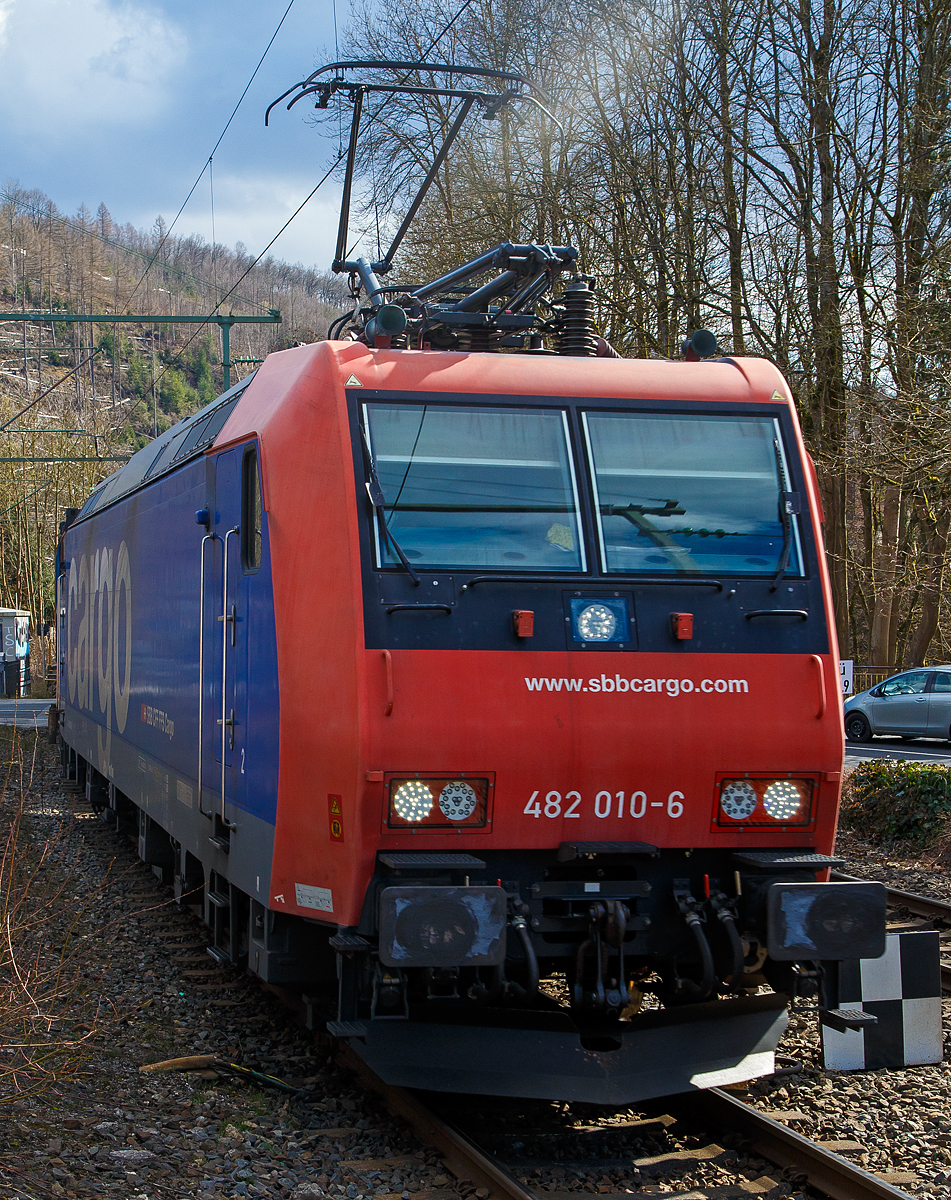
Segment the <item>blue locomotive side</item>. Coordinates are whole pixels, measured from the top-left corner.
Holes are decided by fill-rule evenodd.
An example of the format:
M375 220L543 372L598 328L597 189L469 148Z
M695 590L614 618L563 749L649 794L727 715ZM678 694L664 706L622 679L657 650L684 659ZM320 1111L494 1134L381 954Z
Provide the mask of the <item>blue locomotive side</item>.
M247 523L251 541L240 533L242 510L249 502L249 479L261 494L256 444L251 442L210 458L201 453L98 510L89 506L65 532L59 590L66 623L60 682L63 738L70 752L85 762L86 793L96 806L138 821L142 855L173 877L179 896L196 889L209 868L253 896L267 897L276 813L279 711L276 639L266 515L258 502L256 519ZM163 446L153 444L137 454L122 471L134 480L145 476L138 455L161 456ZM230 838L237 821L243 836Z

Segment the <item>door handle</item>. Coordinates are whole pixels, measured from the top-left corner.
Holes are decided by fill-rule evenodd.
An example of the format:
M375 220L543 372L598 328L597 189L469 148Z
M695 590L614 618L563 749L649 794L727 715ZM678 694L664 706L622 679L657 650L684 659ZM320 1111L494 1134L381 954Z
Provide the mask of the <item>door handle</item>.
M232 603L230 612L226 615L220 615L217 619L219 623L225 623L230 625L230 638L232 647L236 646L236 626L237 622L236 605Z
M817 710L815 714L816 719L820 719L824 716L826 709L826 697L824 667L821 657L814 654L809 657L815 671L818 688L818 703Z
M217 725L227 727L229 731L229 748L234 750L235 738L234 732L236 723L235 718L235 711L231 708L229 716L225 719L218 718Z
M390 716L393 710L393 678L392 657L389 649L384 649L382 652L385 668L386 686L386 696L385 715Z

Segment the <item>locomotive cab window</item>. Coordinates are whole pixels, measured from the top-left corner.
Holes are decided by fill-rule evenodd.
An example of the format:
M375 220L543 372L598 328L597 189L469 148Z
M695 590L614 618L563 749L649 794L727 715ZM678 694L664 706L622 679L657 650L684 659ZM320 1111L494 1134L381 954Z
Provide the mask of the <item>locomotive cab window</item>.
M383 505L374 513L378 566L399 565L400 559L391 542L395 538L409 562L425 567L578 572L585 570L576 485L569 445L566 413L556 410L378 403L363 407L368 444L383 495Z
M246 573L256 572L261 566L263 531L263 509L259 466L256 449L251 448L244 455L242 466L242 510L241 531L242 565Z
M588 413L584 417L599 528L603 571L610 573L694 572L753 575L773 573L782 568L790 576L802 575L796 499L788 489L788 470L777 421L771 418L724 415Z

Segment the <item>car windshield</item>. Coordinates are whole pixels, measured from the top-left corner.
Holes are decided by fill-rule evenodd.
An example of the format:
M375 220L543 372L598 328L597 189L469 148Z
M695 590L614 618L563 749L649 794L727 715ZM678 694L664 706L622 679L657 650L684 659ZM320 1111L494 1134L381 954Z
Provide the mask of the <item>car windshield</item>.
M780 507L788 480L778 425L774 418L684 414L590 413L584 415L592 473L595 483L603 568L607 572L698 572L758 575L777 571L783 564L784 545L789 541L788 575L802 574L796 517Z
M927 685L930 673L926 671L917 671L895 676L888 680L882 685L881 696L897 696L923 693Z
M579 524L577 493L569 451L566 414L562 411L379 403L363 406L368 442L384 497L382 516L409 561L420 566L576 572L586 569ZM377 560L381 566L400 562L390 544L381 545L379 509L376 516Z

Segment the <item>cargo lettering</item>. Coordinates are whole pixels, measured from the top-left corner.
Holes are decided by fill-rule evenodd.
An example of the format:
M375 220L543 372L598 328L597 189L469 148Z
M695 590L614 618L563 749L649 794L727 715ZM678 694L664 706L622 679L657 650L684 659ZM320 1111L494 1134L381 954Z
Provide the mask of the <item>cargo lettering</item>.
M124 540L116 550L105 548L73 560L69 573L67 600L67 683L70 703L104 719L105 741L101 728L97 733L100 772L111 777L111 736L114 725L118 733L124 733L128 717L132 661L132 594L130 559L127 545Z
M612 676L602 673L601 678L593 677L586 681L580 678L523 677L527 688L531 692L581 692L622 694L627 693L652 693L675 697L696 692L706 694L749 694L749 682L745 679L705 679L698 681L674 678L628 678L617 673Z

